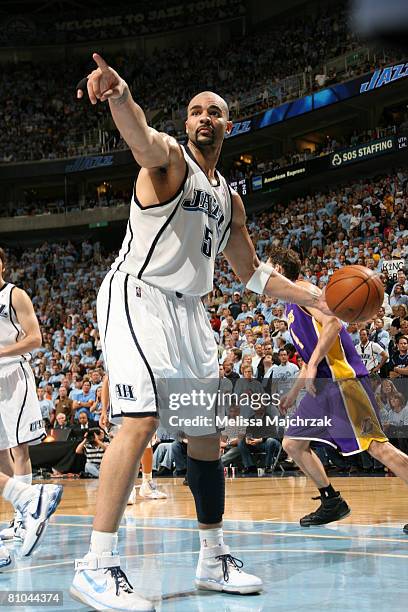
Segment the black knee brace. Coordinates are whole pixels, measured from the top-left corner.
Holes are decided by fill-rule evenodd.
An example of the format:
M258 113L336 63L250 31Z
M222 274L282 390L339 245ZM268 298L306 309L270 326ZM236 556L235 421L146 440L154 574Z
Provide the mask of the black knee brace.
M225 486L224 469L220 459L213 461L203 461L187 457L187 477L189 486L194 497L198 521L203 524L216 524L221 522L224 511L225 503Z

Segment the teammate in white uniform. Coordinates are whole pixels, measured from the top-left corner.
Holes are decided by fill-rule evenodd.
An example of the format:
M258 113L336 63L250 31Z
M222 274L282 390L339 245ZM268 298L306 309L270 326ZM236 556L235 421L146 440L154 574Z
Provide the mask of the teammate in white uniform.
M29 351L41 346L41 334L31 301L26 292L3 280L6 264L5 252L0 248L0 470L0 489L4 498L15 506L15 518L11 527L1 532L1 539L16 539L22 542L22 555L29 556L38 545L45 532L49 517L55 510L62 495L62 487L50 485L44 486L32 486L32 469L27 445L40 442L45 437L41 412L37 397L34 377L28 362ZM12 562L11 555L4 546L0 546L0 568L9 568ZM10 449L12 449L14 465L10 462Z
M153 610L153 603L135 594L121 568L117 548L117 532L143 451L157 426L162 382L180 378L188 381L191 388L204 379L218 382L217 347L200 297L212 290L215 256L222 251L242 281L253 291L327 310L325 302L313 288L302 288L288 281L270 266L259 262L245 225L245 212L241 198L231 190L216 168L225 133L232 129L226 102L212 91L199 94L189 102L186 129L188 143L184 148L173 138L149 127L142 109L134 102L126 82L97 54L93 54L97 67L88 77L87 88L91 103L108 100L113 119L141 168L136 182L126 237L119 256L102 284L98 297L98 319L105 361L108 370L113 416L123 416L123 425L106 452L101 467L96 514L89 553L78 564L70 594L94 609ZM188 437L188 482L196 503L201 546L195 582L201 588L234 593L252 593L262 590L262 580L241 570L242 563L232 557L223 540L222 517L224 510L224 474L221 462L219 433L204 437L191 430ZM77 98L83 96L82 83L78 87Z

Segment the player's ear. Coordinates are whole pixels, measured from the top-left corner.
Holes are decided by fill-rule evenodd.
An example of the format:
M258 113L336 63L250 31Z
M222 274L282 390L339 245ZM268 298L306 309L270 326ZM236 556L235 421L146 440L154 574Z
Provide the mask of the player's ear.
M283 267L279 264L274 264L272 260L269 257L266 263L272 266L278 273L283 274Z
M230 134L232 130L233 124L233 122L229 120L228 119L226 126L225 134Z

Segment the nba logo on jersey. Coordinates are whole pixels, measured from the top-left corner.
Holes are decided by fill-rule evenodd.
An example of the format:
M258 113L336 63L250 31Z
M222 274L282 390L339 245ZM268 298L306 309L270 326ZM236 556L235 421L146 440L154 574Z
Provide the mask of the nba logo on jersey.
M135 399L133 391L133 385L123 384L117 384L115 385L116 395L118 399L119 399L131 401L135 401Z
M136 297L141 297L141 288L137 286L136 289Z
M8 317L8 313L4 304L1 304L0 307L0 317L6 318Z

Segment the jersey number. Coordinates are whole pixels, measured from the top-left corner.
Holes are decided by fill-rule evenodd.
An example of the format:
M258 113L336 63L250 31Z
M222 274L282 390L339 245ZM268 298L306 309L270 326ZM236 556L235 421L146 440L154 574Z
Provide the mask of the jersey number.
M211 258L212 240L213 233L212 231L208 226L205 226L204 235L201 250L205 257Z

